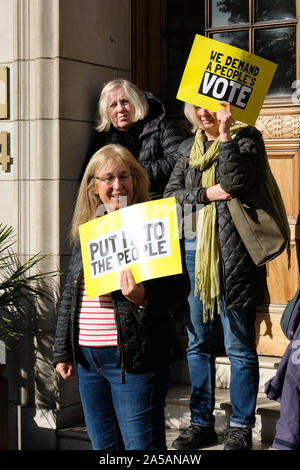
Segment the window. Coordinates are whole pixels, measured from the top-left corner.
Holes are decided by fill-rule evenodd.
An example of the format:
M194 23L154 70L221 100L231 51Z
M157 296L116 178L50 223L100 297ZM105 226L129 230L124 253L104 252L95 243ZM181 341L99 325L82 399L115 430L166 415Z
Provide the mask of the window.
M278 64L276 72L270 88L267 97L283 97L290 96L293 91L293 83L296 79L296 41L297 33L296 0L251 0L247 2L243 0L206 0L206 7L207 11L205 29L206 36L249 51Z
M300 80L299 51L296 55L296 47L300 37L300 31L297 19L297 14L300 10L300 0L155 0L149 0L147 4L150 10L157 6L159 24L152 24L150 19L145 27L159 35L159 39L154 43L150 41L147 60L144 49L137 63L147 62L146 76L148 88L156 91L162 98L170 114L176 118L182 111L182 103L176 99L177 93L186 62L192 45L195 34L204 35L225 43L241 48L278 64L276 72L266 98L287 103L295 91L295 80ZM155 84L151 77L155 72L156 78ZM140 6L142 0L136 0ZM160 45L160 57L157 51ZM153 60L158 57L157 63ZM151 46L153 50L150 56Z

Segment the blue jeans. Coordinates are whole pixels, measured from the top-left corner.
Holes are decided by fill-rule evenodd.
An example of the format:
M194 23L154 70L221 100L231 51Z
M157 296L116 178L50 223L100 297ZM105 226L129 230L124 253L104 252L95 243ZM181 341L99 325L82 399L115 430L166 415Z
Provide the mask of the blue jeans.
M165 399L169 383L169 368L163 368L153 372L138 374L132 374L125 372L125 383L122 383L121 374L121 369L116 366L116 347L101 347L97 348L81 347L83 355L89 365L88 369L78 363L78 373L79 387L87 429L94 450L119 450L124 449L129 450L166 450L165 425L164 413Z
M195 277L195 239L185 239L185 259L191 282L191 290L188 301L189 307L187 314L187 324L188 342L187 355L191 384L191 396L190 400L191 418L191 423L206 426L214 426L215 388L215 365L216 335L217 325L215 320L203 323L202 310L202 303L199 296L194 297ZM221 296L221 319L224 335L225 351L229 358L231 367L230 390L230 395L233 412L230 418L230 426L253 427L255 423L255 411L259 379L259 371L255 340L255 309L241 309L226 311L224 296Z

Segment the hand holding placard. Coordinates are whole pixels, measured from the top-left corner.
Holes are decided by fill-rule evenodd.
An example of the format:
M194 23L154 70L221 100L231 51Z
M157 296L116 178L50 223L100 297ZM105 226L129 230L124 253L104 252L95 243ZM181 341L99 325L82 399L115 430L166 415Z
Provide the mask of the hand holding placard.
M230 128L232 121L232 116L231 105L227 102L220 101L219 103L221 107L217 112L217 117L219 126L220 140L224 142L225 141L230 141L231 139Z
M122 293L129 301L139 306L144 306L145 302L145 289L142 283L136 284L129 268L128 268L120 272L120 285Z

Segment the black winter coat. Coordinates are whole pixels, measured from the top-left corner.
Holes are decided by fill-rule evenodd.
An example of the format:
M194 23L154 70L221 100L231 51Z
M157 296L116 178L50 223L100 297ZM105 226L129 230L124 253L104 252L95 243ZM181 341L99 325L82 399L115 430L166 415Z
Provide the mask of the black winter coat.
M178 153L178 148L184 137L180 135L175 124L166 118L166 112L163 103L151 93L145 92L149 107L149 112L145 119L137 122L131 126L127 132L119 131L112 126L108 132L95 132L92 138L91 144L87 154L82 173L82 175L88 162L94 153L102 147L108 144L120 144L127 148L137 160L146 170L149 176L151 183L150 194L151 199L158 199L162 197L164 190L177 159Z
M170 311L186 300L190 290L190 284L188 275L185 270L183 274L150 280L143 283L146 291L146 304L144 308L137 307L126 299L119 290L111 293L115 312L115 316L118 332L118 361L117 365L128 372L137 373L153 370L158 367L166 366L174 359L178 359L178 345L177 340L170 317ZM76 245L73 250L65 286L59 305L56 332L54 346L54 366L60 362L80 362L84 367L85 363L78 346L77 309L78 289L83 271L80 245Z
M254 264L245 247L232 221L226 201L216 201L218 238L219 242L221 271L221 283L225 296L227 309L252 308L263 301L266 285L266 274L265 267L258 267ZM264 154L264 144L261 134L256 128L247 127L233 140L229 142L221 142L219 146L219 159L216 168L216 184L220 183L222 189L236 197L240 197L263 179L265 175ZM183 142L179 149L181 155L175 167L165 191L164 197L175 196L177 201L183 209L185 204L190 205L196 211L196 205L205 203L204 196L205 188L201 187L201 173L189 166L189 156L194 140L194 136ZM200 183L196 186L195 179Z

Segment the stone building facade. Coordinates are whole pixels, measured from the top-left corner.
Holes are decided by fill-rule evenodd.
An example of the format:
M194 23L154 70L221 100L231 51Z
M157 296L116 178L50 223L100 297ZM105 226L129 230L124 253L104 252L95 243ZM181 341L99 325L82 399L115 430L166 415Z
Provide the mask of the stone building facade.
M250 0L241 12L237 2L212 0L0 0L0 223L12 225L18 235L16 250L23 257L40 253L49 254L42 267L46 270L59 269L65 274L70 254L68 231L82 167L94 123L99 92L104 82L119 77L134 81L140 88L149 90L161 96L173 118L180 120L176 93L195 32L258 53L266 54L279 65L272 93L267 96L256 124L263 134L271 167L282 193L290 224L292 257L291 268L287 270L285 257L281 256L268 265L268 297L257 312L257 341L259 354L281 357L286 346L286 341L280 329L280 313L299 285L300 142L300 95L299 30L300 0ZM28 324L18 348L8 353L6 374L9 384L9 413L10 445L11 449L54 449L56 445L56 430L79 422L82 418L82 410L75 381L63 382L58 379L51 364L56 315L56 300L64 280L64 274L57 281L57 293L52 302L41 306L38 316ZM266 7L272 2L272 9Z

